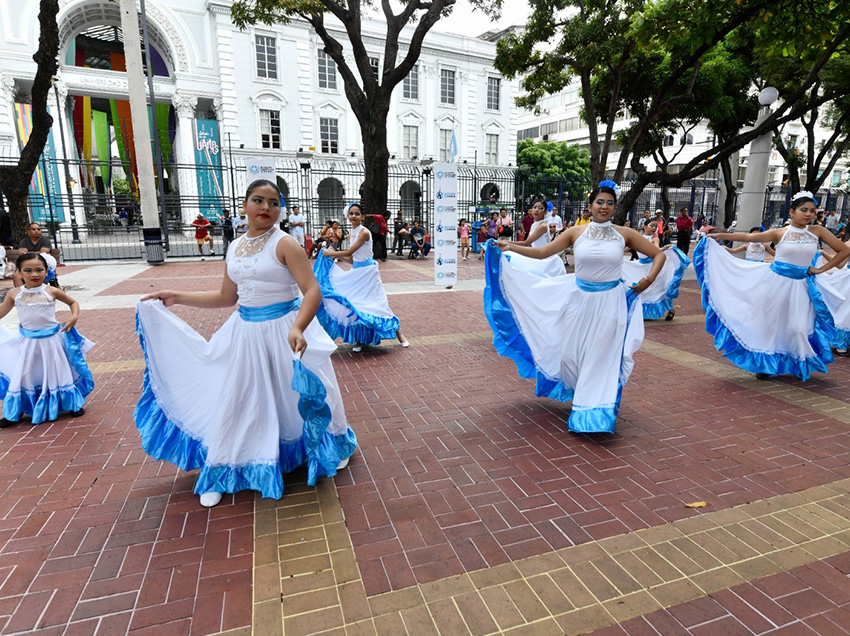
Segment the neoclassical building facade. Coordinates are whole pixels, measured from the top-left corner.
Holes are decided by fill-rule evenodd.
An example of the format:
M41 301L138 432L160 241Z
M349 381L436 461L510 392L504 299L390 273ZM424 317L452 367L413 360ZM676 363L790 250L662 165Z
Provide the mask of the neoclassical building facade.
M355 199L362 182L363 151L358 123L347 103L342 78L313 29L303 21L238 30L230 20L230 0L145 0L159 134L170 190L179 193L185 221L207 207L206 197L237 198L245 179L245 157L274 159L282 187L293 199ZM501 77L492 66L496 45L484 39L434 32L427 37L417 66L394 91L388 126L391 173L419 173L423 163L448 159L454 133L459 161L482 170L481 183L487 182L487 171L515 164L516 83ZM55 120L48 151L58 163L70 159L75 191L109 192L115 166L133 166L134 150L118 3L107 0L59 0L60 66L48 105ZM0 160L14 160L27 133L27 103L36 68L32 58L38 43L38 0L0 3ZM385 24L365 20L363 29L370 65L382 65ZM389 201L412 199L418 186L412 178L390 180ZM345 37L341 26L329 30L344 43ZM305 180L305 166L309 164L315 177Z

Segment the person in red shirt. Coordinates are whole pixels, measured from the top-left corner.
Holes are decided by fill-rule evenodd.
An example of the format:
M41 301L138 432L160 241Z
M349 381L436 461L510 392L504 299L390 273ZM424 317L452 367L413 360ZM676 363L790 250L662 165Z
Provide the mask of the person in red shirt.
M214 256L213 245L212 238L208 230L211 224L200 212L196 219L191 223L195 228L195 239L197 243L198 249L201 256L201 260L205 260L204 256L203 247L205 243L209 243L210 256Z
M373 241L373 256L376 260L387 261L387 250L386 239L388 231L388 224L387 222L390 217L390 212L387 211L382 214L378 214L370 215L371 227L369 228L376 240Z
M694 220L689 216L688 207L681 207L680 214L676 219L677 233L677 246L683 253L687 255L689 250L691 232L694 225Z

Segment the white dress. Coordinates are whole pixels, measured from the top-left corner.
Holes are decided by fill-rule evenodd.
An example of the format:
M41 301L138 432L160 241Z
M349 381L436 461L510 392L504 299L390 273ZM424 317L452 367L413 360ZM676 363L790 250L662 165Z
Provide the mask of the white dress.
M766 254L765 246L761 243L748 243L744 258L748 261L759 262L765 262L765 252Z
M665 259L664 266L653 283L641 294L641 299L644 319L656 319L664 317L667 312L673 309L673 300L678 297L680 285L685 271L690 264L690 259L678 247L672 246L663 252ZM635 261L624 259L623 268L623 274L627 283L631 285L648 275L652 267L652 259L644 256ZM642 234L650 243L653 237Z
M843 301L837 303L835 294L824 294L824 299L832 315L835 328L831 343L834 348L845 352L850 346L850 269L846 265L842 268L834 268L816 277L820 288L825 284L843 297ZM825 261L822 256L816 266L821 266Z
M521 269L539 276L550 277L557 276L565 274L565 268L563 260L556 254L544 259L534 259L515 253L511 253L511 263L514 268ZM538 227L542 226L546 227L546 231L531 243L530 247L540 248L546 246L552 239L547 218L533 223L529 230L528 236L531 236Z
M571 432L613 432L622 390L633 368L633 356L643 340L644 331L640 298L628 290L621 278L625 242L621 234L608 223L590 223L574 245L576 273L545 277L514 266L518 254L489 250L486 265L485 311L494 333L494 345L499 353L514 360L522 377L536 380L536 395L573 403L567 426Z
M817 252L818 238L807 229L789 226L776 248L775 261L769 264L738 259L710 238L702 239L694 253L694 266L702 291L702 301L706 314L706 329L714 338L715 347L737 366L749 372L773 375L790 374L806 381L812 372L827 372L827 365L834 360L829 346L835 328L827 304L842 303L844 298L827 283L806 274Z
M94 388L92 375L86 363L85 354L94 345L78 333L75 328L67 332L60 332L61 325L55 318L55 300L46 292L46 285L35 288L22 287L14 302L20 322L18 332L0 326L0 397L3 401L3 416L9 421L18 421L24 413L30 417L33 424L57 419L60 413L77 411L82 408L86 397Z
M361 225L352 230L349 239L352 245L361 233L365 233L367 239L352 255L353 263L351 269L343 269L321 251L313 268L323 295L323 301L317 313L320 322L332 339L342 338L343 342L376 345L385 339L394 339L399 328L399 321L390 308L380 275L378 264L373 258L371 233Z
M155 459L164 459L184 470L200 469L194 492L235 492L248 489L259 491L264 497L279 498L283 495L283 475L307 463L309 485L314 485L318 476L335 475L338 462L354 453L357 439L348 426L338 385L330 357L337 348L314 318L303 333L308 345L300 360L289 347L288 335L300 305L300 292L291 272L277 259L276 248L280 240L294 240L276 227L260 237L241 236L230 245L227 255L227 274L237 285L239 307L208 342L156 299L137 304L137 329L146 359L144 391L134 413L144 450Z

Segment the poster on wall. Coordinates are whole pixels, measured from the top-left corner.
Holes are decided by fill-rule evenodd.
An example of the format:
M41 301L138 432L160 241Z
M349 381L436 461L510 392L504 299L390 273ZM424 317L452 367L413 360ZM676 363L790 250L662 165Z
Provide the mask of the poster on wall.
M65 221L62 199L64 192L63 184L60 178L53 137L52 128L48 133L48 138L38 164L34 172L29 186L30 206L33 221L40 223L46 223L52 221L61 222ZM30 137L32 128L32 108L30 104L15 103L15 113L20 150L23 149ZM62 125L56 117L57 125Z
M219 136L218 121L213 119L193 119L193 126L196 170L199 202L199 210L208 220L215 221L221 215L224 199L221 175L221 146L219 142Z
M457 166L453 163L434 162L433 167L435 177L434 188L435 223L432 236L432 240L435 268L435 285L450 287L457 281L457 249L458 245L457 230L457 220L458 216L457 205Z

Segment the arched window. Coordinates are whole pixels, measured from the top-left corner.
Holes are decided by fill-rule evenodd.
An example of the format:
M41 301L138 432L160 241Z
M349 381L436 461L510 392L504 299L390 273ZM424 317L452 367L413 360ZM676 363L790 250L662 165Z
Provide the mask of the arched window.
M692 134L689 133L681 135L680 140L680 144L682 145L686 145L693 144L694 142L694 138Z
M500 196L500 191L497 185L493 183L486 183L482 188L480 193L482 201L498 201Z
M415 217L420 216L421 206L421 191L419 183L415 181L409 180L402 184L399 191L400 203L400 209L405 213L411 213Z
M318 196L317 207L320 218L336 218L343 214L345 191L342 183L337 179L333 177L327 177L320 182L317 187L317 192Z
M669 134L664 137L664 138L662 143L663 147L669 147L674 145L675 141L674 136L670 134Z

